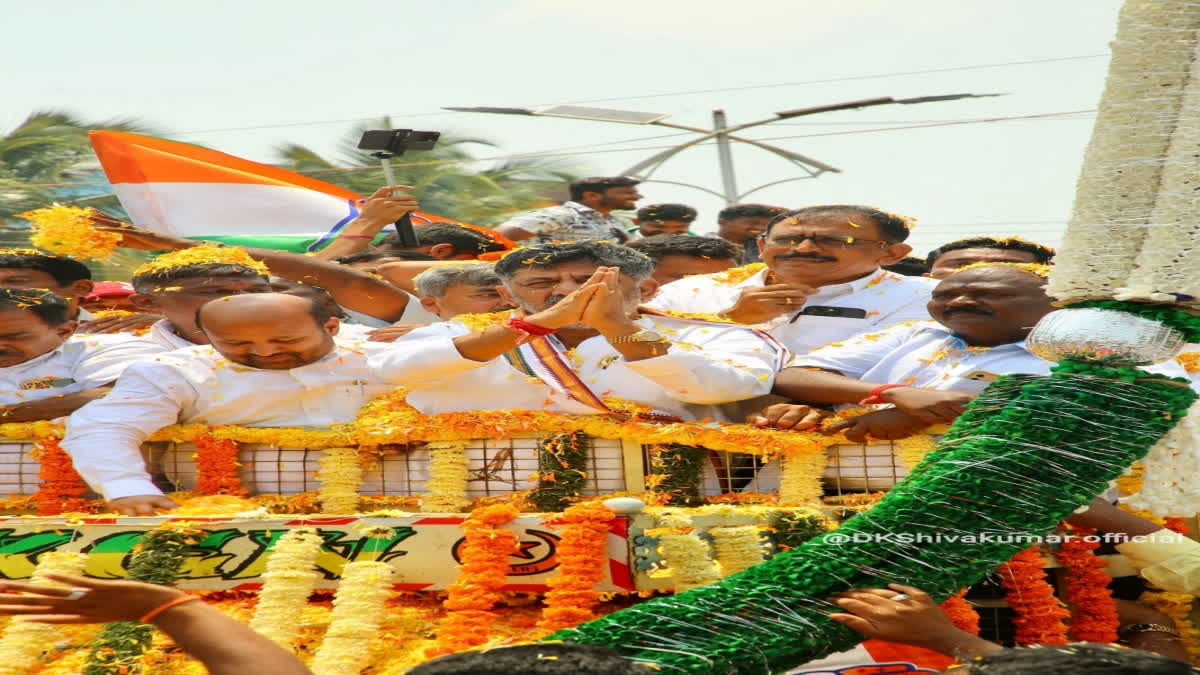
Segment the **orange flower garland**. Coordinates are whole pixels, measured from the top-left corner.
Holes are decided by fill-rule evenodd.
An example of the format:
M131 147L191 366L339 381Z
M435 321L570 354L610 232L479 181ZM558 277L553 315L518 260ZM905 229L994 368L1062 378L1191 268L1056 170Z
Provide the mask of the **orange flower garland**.
M964 599L968 589L964 588L941 604L941 608L951 621L958 629L973 635L980 635L980 616L970 603Z
M38 491L33 495L33 500L37 506L37 515L56 515L68 512L88 511L89 501L83 497L89 492L88 487L74 468L70 456L61 448L58 437L46 436L38 439L31 454L39 461L40 465L38 476L41 481Z
M605 552L609 527L616 516L611 509L598 502L588 502L569 507L562 515L548 522L565 525L557 548L558 574L547 582L550 589L544 596L545 606L538 626L548 631L554 631L574 626L596 617L593 610L602 595L593 588L603 580L607 559Z
M492 609L500 597L500 589L506 584L509 570L509 556L519 550L517 535L513 532L498 527L515 519L519 514L518 509L510 504L495 504L475 509L460 527L465 531L465 541L460 550L461 563L456 581L446 588L447 598L442 605L449 611L439 624L437 635L437 645L429 656L460 651L484 644L488 639L489 630L496 617Z
M1072 607L1070 626L1071 638L1076 641L1111 643L1117 641L1119 622L1116 606L1108 585L1112 580L1105 570L1106 563L1093 553L1101 545L1098 540L1088 538L1095 530L1088 528L1071 528L1071 532L1077 535L1065 538L1056 556L1067 572L1066 600Z
M1017 554L1008 562L999 568L1002 584L1007 590L1006 601L1016 614L1013 620L1015 631L1015 642L1022 647L1039 644L1050 645L1062 645L1068 642L1067 627L1064 621L1070 614L1054 595L1054 590L1046 580L1044 570L1044 561L1037 547L1033 546Z
M194 491L204 495L225 495L246 496L248 491L243 487L239 472L240 465L238 461L239 447L238 442L227 439L214 439L212 434L198 434L193 442L196 448L195 458L197 467L197 479Z

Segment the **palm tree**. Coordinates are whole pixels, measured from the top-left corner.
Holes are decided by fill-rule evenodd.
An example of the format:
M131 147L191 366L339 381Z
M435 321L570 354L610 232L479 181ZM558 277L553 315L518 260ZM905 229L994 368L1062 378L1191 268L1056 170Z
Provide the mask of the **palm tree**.
M478 138L443 136L434 150L407 155L394 161L396 179L401 184L412 185L424 211L457 220L482 225L496 225L513 213L546 205L548 195L561 191L564 182L570 181L574 174L570 169L535 160L508 160L480 170L471 170L473 156L466 146L496 147L492 142ZM364 129L392 128L391 120L384 118L378 122L358 125L339 144L337 161L325 158L307 147L295 144L281 145L276 151L283 167L368 195L386 182L378 159L356 147Z

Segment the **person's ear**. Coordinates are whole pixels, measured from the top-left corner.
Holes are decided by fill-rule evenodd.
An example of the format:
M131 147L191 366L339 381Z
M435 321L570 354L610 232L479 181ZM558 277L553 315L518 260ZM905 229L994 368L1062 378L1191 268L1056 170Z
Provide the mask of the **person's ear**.
M428 312L441 317L441 310L437 298L429 296L419 297L420 306Z
M65 340L74 334L79 324L78 321L71 320L54 327L53 330L58 337Z
M91 280L84 279L75 281L68 287L70 296L82 299L91 293L94 288L94 282Z
M134 294L128 297L128 302L138 311L146 313L158 313L161 308L155 296L142 294Z
M651 299L659 288L659 283L655 280L651 278L638 283L637 288L640 293L640 298L639 302L645 302Z
M454 258L456 251L453 245L448 243L442 243L430 247L428 254L439 260L448 260Z
M877 262L880 266L893 264L900 261L912 252L913 248L906 244L901 243L891 244L891 245L884 249L881 256Z
M335 337L339 332L341 327L341 320L335 317L329 317L323 325L323 327L328 334Z

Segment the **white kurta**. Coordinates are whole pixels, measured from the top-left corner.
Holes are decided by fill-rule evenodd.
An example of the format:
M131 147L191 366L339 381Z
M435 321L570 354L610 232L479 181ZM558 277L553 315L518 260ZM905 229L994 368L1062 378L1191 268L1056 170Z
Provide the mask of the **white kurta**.
M701 324L666 317L642 316L635 323L665 336L672 344L664 355L638 361L627 361L601 336L589 338L569 352L569 363L585 384L601 398L617 397L674 414L688 420L710 418L722 422L725 418L717 404L743 400L769 393L785 351L772 341L747 328L735 325ZM466 367L461 375L410 392L407 401L425 414L494 409L517 409L540 410L586 415L601 412L514 368L502 357L485 363L460 359ZM419 328L396 341L395 345L412 344L415 351L423 351L428 340L436 348L437 342L470 333L465 325L450 321Z
M862 333L887 327L901 322L930 319L927 306L932 289L938 281L922 277L906 277L882 270L848 283L823 286L795 311L777 318L762 326L794 353L801 356L818 347ZM765 286L768 269L764 269L738 283L724 281L723 273L691 276L662 286L647 305L653 309L717 314L732 308L743 291ZM803 308L816 306L863 309L866 313L866 318L852 318L798 315Z
M131 365L151 359L164 351L162 347L132 336L87 334L72 336L55 349L23 363L0 369L0 405L11 405L74 393L112 383Z
M177 423L223 424L264 427L323 426L351 421L362 406L377 395L392 391L398 386L418 386L427 380L451 375L466 369L451 340L423 342L420 352L402 344L338 341L334 351L318 361L291 370L264 370L243 366L224 359L210 346L196 346L162 355L128 370L106 398L88 404L69 417L62 447L72 456L77 470L92 487L111 500L122 496L159 494L145 470L139 447L156 430Z

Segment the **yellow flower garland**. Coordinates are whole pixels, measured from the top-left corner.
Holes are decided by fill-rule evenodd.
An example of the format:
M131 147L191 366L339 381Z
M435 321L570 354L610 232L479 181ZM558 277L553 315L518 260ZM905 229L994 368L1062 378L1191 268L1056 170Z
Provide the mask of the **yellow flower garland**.
M735 574L763 561L765 557L761 525L740 525L712 527L709 532L713 540L714 557L724 576Z
M432 442L426 446L430 454L429 470L430 478L426 485L426 494L421 498L420 507L421 512L459 512L468 508L471 502L467 497L467 486L469 479L469 474L464 442L459 441Z
M344 568L333 603L332 619L324 638L310 666L314 675L356 675L367 665L370 658L370 643L378 637L387 600L391 597L393 568L388 563L373 561L349 562Z
M818 503L824 492L822 478L826 464L826 458L823 452L816 454L790 455L783 458L780 474L779 503L783 505L801 505Z
M90 219L93 209L56 204L50 207L28 211L17 215L32 222L30 241L32 245L54 253L78 259L106 259L113 253L122 239L121 234L96 230Z
M709 545L698 537L693 528L687 527L659 527L645 530L645 535L657 538L658 544L658 552L666 563L674 585L675 593L716 582L722 578L721 571L711 558Z
M352 514L358 511L359 491L363 474L363 468L359 460L359 448L349 447L327 448L318 462L319 497L322 513Z
M927 435L917 435L893 441L896 455L907 469L911 470L921 461L928 452L936 448L937 442L931 437Z
M1191 595L1160 591L1147 591L1138 598L1139 601L1169 616L1173 621L1190 659L1194 662L1200 659L1200 632L1190 619L1195 598Z
M13 617L0 639L0 675L22 675L29 672L37 663L42 653L53 644L60 631L61 626L27 621L20 617ZM87 555L80 553L48 552L41 555L30 582L35 584L62 587L60 583L47 579L45 575L52 574L81 575L87 562Z
M315 562L320 552L323 540L314 529L302 528L287 531L275 544L272 552L266 563L266 570L262 575L264 585L258 595L258 600L250 627L282 647L291 650L293 640L299 631L300 625L296 618L307 604L308 598L320 576L315 570Z

